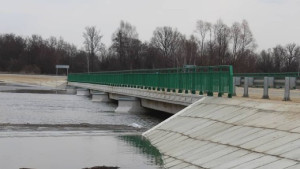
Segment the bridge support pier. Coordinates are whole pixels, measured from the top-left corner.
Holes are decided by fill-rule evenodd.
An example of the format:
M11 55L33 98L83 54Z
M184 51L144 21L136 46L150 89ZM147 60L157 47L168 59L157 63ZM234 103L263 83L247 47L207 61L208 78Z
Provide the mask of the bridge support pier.
M141 104L140 99L133 97L119 97L118 100L118 106L115 111L117 113L141 113L146 111L146 109L141 106Z
M268 85L270 88L274 88L275 87L274 82L274 77L268 77Z
M269 85L269 78L268 77L264 77L264 84L263 97L261 98L265 99L269 99L268 91Z
M66 86L66 93L69 94L76 94L77 92L76 87L68 86Z
M92 94L92 101L95 102L109 102L111 101L108 96L108 93L103 92L93 91Z
M290 77L285 77L285 88L283 101L290 101Z
M89 96L90 94L89 89L79 88L78 87L76 95L81 96Z
M233 91L232 96L236 96L236 79L238 78L233 78Z

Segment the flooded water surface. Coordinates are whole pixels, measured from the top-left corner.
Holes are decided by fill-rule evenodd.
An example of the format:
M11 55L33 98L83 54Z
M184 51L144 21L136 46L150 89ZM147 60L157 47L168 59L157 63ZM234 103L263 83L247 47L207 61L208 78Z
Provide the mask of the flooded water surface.
M116 166L121 168L140 169L147 169L162 168L162 161L159 152L145 139L141 137L141 133L157 124L164 119L152 116L151 112L146 114L135 114L115 113L114 109L118 106L114 103L105 103L93 102L87 97L72 95L57 94L15 93L0 92L0 168L7 169L29 168L42 169L72 169L99 166ZM141 128L135 128L135 126L141 126Z

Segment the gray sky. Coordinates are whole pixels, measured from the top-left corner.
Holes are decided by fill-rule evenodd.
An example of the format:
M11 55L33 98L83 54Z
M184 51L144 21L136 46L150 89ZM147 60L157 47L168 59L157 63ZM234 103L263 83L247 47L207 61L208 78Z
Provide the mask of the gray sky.
M83 40L82 33L85 27L95 25L99 29L103 35L103 41L106 45L110 45L112 33L117 29L121 20L127 21L136 27L139 34L139 38L143 41L149 41L155 28L159 26L169 26L176 27L179 31L188 36L195 33L195 29L196 21L200 19L214 23L220 18L229 26L236 21L240 22L245 18L248 22L258 45L258 49L266 49L274 46L278 44L284 44L294 42L300 45L300 0L0 0L0 33L14 33L18 35L27 36L34 34L38 34L46 38L50 36L61 36L67 41L81 47Z

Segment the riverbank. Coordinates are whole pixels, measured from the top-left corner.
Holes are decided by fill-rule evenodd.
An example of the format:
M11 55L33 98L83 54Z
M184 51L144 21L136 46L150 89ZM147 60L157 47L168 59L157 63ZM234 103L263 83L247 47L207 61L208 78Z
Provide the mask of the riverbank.
M56 88L55 87L61 88L65 86L67 82L67 77L65 76L44 75L35 75L17 74L0 74L0 82L5 83L15 83L22 84L33 85L50 87Z
M220 98L206 97L191 105L143 134L147 137L154 146L156 146L163 155L164 163L166 168L218 168L223 169L258 168L295 169L300 167L300 104L292 102L275 101L258 99Z

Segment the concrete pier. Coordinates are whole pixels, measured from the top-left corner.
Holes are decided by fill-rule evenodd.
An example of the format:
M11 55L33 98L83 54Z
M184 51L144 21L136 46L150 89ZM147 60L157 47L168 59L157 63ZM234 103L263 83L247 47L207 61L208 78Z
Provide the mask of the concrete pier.
M76 95L81 96L86 96L90 95L89 89L82 88L78 88L77 91Z
M66 86L66 93L69 94L76 94L77 92L76 88L71 86Z
M290 99L290 77L285 77L285 87L284 96L283 100L285 101L289 101Z
M141 113L147 111L146 109L141 106L141 104L140 99L133 97L119 97L118 100L118 106L115 111L117 113Z
M104 92L93 91L92 94L92 101L97 102L111 102L111 99L109 99L108 93Z
M243 97L249 97L248 90L249 83L249 79L250 78L246 77L244 79L244 92Z
M237 78L233 78L233 91L232 96L236 96L236 85L237 81L236 83Z
M269 78L268 77L264 77L264 89L262 98L265 99L269 99L268 91L269 85Z
M300 168L300 105L296 103L288 102L264 100L244 99L231 99L206 97L189 106L143 134L162 153L164 162L165 168L191 168L242 169L246 168L251 169L257 168L262 169L268 168L285 169L296 169Z

